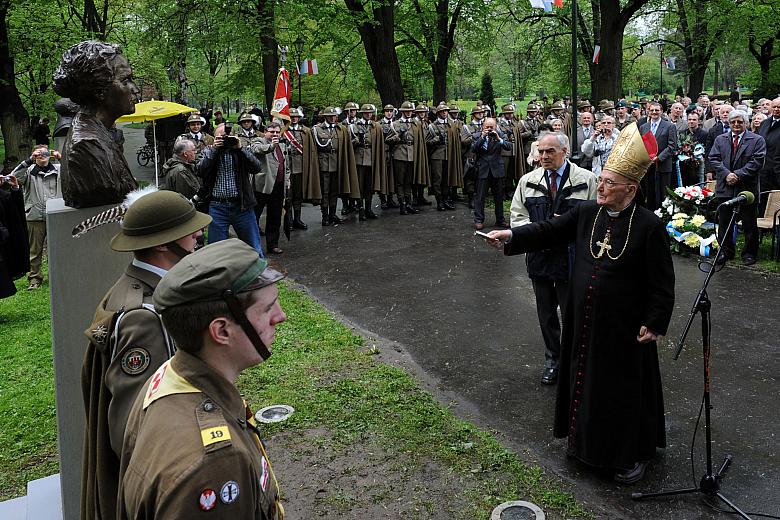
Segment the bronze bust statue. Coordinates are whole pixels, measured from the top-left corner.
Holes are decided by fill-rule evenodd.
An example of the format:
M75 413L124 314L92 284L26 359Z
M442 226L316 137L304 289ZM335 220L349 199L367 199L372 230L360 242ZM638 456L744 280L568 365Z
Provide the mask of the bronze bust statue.
M133 112L139 90L133 81L131 68L118 45L94 41L84 41L73 46L64 53L60 64L53 77L54 90L63 97L67 97L80 106L67 136L62 156L60 177L64 202L75 209L122 202L127 193L137 188L137 184L123 155L123 147L113 139L110 130L118 117Z

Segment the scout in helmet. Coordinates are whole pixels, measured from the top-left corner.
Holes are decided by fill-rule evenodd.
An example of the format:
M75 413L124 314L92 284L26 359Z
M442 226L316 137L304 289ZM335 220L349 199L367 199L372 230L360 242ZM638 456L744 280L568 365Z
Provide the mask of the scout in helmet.
M382 192L382 185L386 183L386 172L385 167L386 163L385 150L382 126L372 120L376 108L371 104L363 104L359 111L360 117L355 125L351 125L352 137L360 196L358 211L360 221L379 218L372 210L372 201L374 192Z
M87 422L82 490L89 490L83 501L89 517L114 518L116 511L116 491L118 484L119 455L130 408L144 383L153 372L173 355L176 349L153 306L152 293L164 274L182 259L194 251L203 228L211 222L211 217L197 211L185 197L176 192L146 189L129 193L125 204L81 223L74 232L85 233L103 223L112 222L111 215L123 215L120 230L111 241L111 248L116 251L133 253L133 260L111 289L107 292L95 311L93 322L86 332L89 341L82 371L85 403L90 418Z
M379 196L382 209L398 208L398 204L394 201L393 196L396 192L396 188L395 177L393 167L393 158L392 149L399 141L399 137L395 130L393 119L396 114L396 108L391 104L386 104L383 108L383 112L384 116L378 122L382 129L385 154L385 180L384 189L380 189Z
M336 124L338 114L333 107L327 107L322 114L325 121L317 125L312 129L313 137L317 147L321 196L322 225L327 226L344 222L336 214L339 194L344 194L345 198L359 198L359 189L357 185L357 176L351 142L349 124Z
M355 122L359 108L358 104L354 102L347 102L344 107L345 120L344 123L351 124Z
M151 378L145 378L140 393L132 408L122 449L121 485L118 498L118 519L167 518L173 510L178 518L198 518L211 511L218 518L257 518L281 520L285 517L277 481L252 411L235 386L235 380L243 370L261 363L270 356L277 326L286 320L276 285L285 276L270 267L253 249L236 238L207 246L172 268L154 292L154 305L179 348L175 356L158 369ZM178 482L166 491L165 500L159 500L159 482Z
M201 130L206 121L198 114L193 114L188 117L186 124L188 131L177 137L177 141L180 139L186 138L194 142L196 146L196 153L199 158L205 148L212 146L214 142L214 137Z
M233 133L241 142L242 147L249 146L252 139L264 135L255 129L255 124L254 119L251 114L244 112L239 117L239 129L234 129Z

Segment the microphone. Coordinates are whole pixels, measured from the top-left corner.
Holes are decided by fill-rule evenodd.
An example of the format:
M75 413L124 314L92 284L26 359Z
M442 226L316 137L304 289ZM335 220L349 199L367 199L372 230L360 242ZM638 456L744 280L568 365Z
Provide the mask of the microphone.
M752 192L748 191L742 191L735 197L727 201L722 203L719 207L730 207L743 204L750 204L754 202L755 198Z

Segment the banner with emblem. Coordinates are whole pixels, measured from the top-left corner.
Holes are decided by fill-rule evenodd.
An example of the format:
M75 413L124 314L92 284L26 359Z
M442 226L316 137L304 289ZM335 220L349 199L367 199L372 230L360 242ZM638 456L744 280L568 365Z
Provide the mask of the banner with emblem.
M277 77L273 103L271 110L271 117L282 120L286 129L290 122L290 100L291 88L288 71L284 67L280 67Z

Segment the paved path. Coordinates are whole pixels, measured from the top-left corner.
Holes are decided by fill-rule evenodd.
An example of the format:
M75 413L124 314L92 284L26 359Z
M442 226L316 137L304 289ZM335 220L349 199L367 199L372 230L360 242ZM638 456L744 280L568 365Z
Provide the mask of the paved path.
M534 297L522 257L506 258L471 236L469 211L460 204L457 211L443 213L428 209L419 215L402 217L395 211L375 221L321 228L318 209L306 205L303 218L311 226L307 232L295 231L292 242L281 241L287 253L277 258L293 279L307 287L325 306L370 333L397 342L436 386L440 395L455 396L459 413L498 433L504 442L524 458L538 463L571 484L578 499L606 519L708 519L720 517L696 495L636 503L628 499L631 491L688 487L692 482L689 455L691 436L701 400L702 360L698 317L679 361L672 360L673 348L703 276L691 259L675 258L677 302L668 341L661 346L661 367L664 380L669 447L660 453L643 484L636 489L623 487L564 457L564 441L551 438L554 389L540 385L543 345L536 319ZM780 278L728 268L717 275L709 289L713 304L712 404L714 464L719 465L725 453L733 454L734 462L723 482L722 492L745 510L780 515L780 461L778 457L778 373L777 311L780 307ZM704 434L700 427L697 443L695 481L705 472L702 462ZM129 146L132 132L125 132Z

